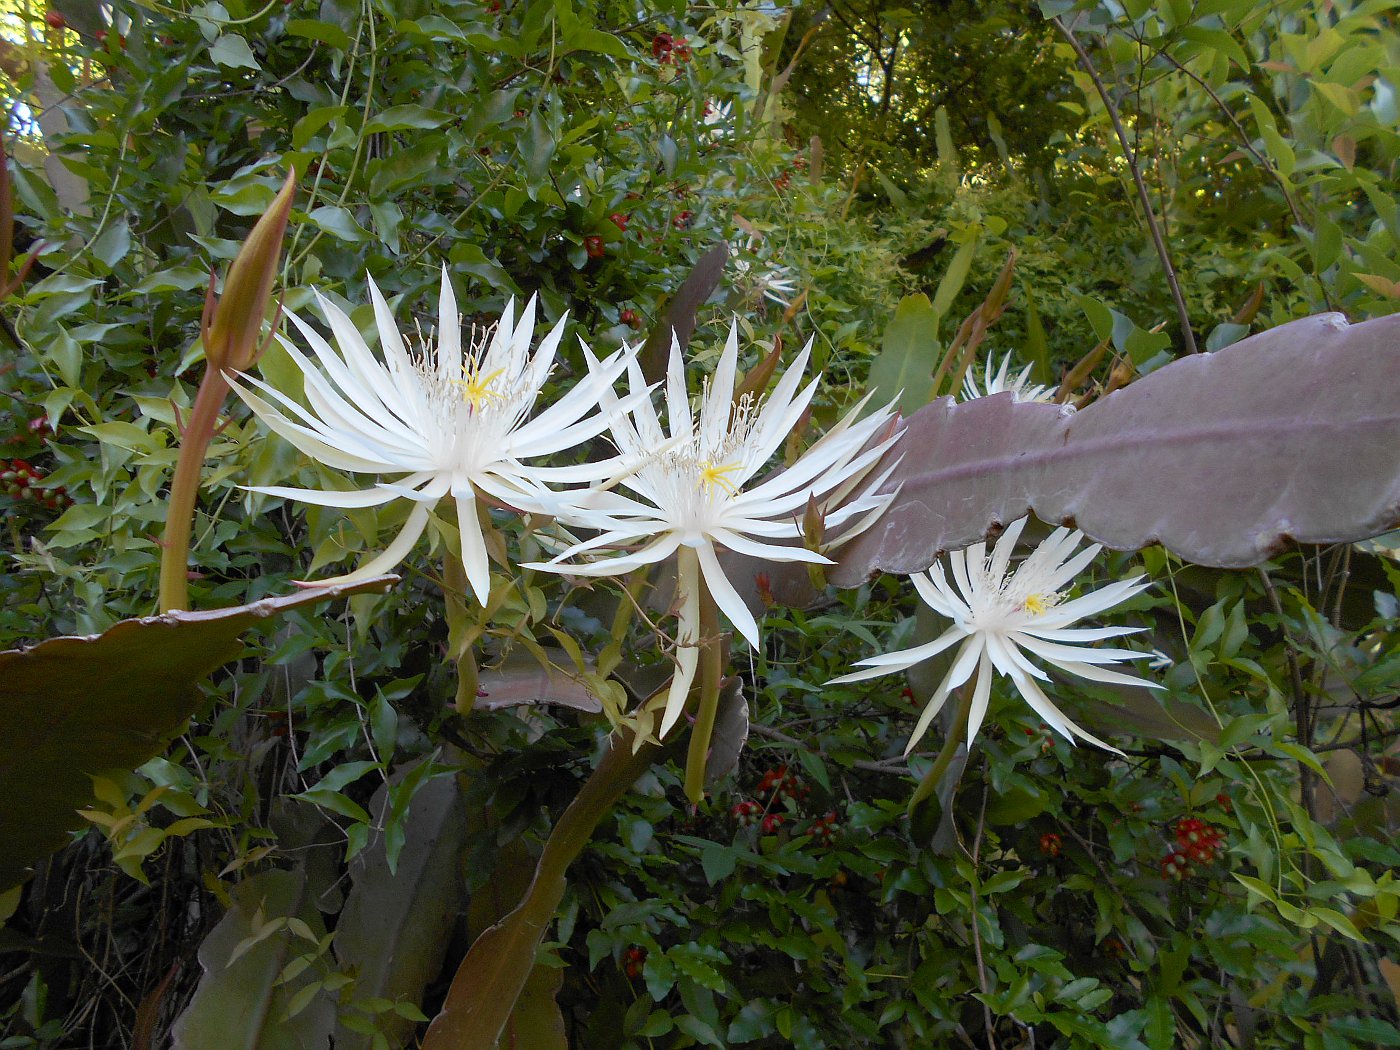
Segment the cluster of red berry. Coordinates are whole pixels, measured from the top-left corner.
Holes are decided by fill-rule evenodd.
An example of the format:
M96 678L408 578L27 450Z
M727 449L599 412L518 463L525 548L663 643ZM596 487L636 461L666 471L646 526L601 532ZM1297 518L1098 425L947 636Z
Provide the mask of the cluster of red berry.
M73 501L62 487L47 489L36 488L36 484L42 481L45 475L25 460L15 459L10 461L0 460L0 466L5 467L0 472L0 491L13 498L30 501L56 511L71 505Z
M1175 827L1176 844L1160 862L1162 877L1174 881L1180 881L1193 873L1193 864L1199 867L1212 863L1218 858L1225 837L1221 831L1197 817L1186 817L1179 820Z
M744 800L735 804L730 811L731 815L740 826L748 827L760 822L763 834L774 834L784 825L783 814L775 813L764 814L763 808L758 802L751 800Z
M583 242L587 256L592 259L602 258L606 253L606 248L605 243L602 237L598 235L589 235L585 237Z
M785 765L767 770L758 784L757 792L761 795L774 794L779 800L786 798L796 802L810 794L810 788Z
M813 820L809 829L809 834L822 845L827 846L832 845L840 828L835 810Z
M1062 850L1062 840L1060 835L1056 833L1050 832L1041 836L1039 840L1039 846L1042 853L1051 858L1059 856Z
M635 330L640 328L642 324L640 316L632 308L625 308L619 312L619 321L624 324Z
M640 978L648 954L646 949L638 946L627 948L623 955L623 970L628 978L635 979Z
M673 61L678 64L688 62L691 57L691 51L686 37L673 37L671 33L657 33L653 38L651 46L654 58L663 65Z

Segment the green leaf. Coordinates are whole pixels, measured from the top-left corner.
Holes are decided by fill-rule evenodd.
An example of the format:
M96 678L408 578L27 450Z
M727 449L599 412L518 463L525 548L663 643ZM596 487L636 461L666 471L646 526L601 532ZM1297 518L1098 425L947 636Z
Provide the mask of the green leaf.
M324 205L313 210L308 217L317 227L337 238L348 243L358 243L369 239L369 234L356 222L347 209L338 206Z
M715 842L701 852L701 860L702 870L708 883L712 885L725 879L734 872L737 862L737 852L732 848Z
M607 55L624 60L630 60L634 55L619 37L601 30L590 28L574 28L563 37L564 51L585 51Z
M210 60L221 66L229 68L245 68L260 71L261 67L244 38L234 34L222 34L211 44L208 51Z
M932 302L933 311L939 320L947 315L954 301L963 288L976 254L980 238L975 229L959 247L939 284Z
M321 130L331 123L340 119L349 109L343 105L330 105L311 109L297 121L292 130L292 138L293 148L297 150L304 149Z
M468 819L457 777L435 777L418 789L403 825L404 843L395 866L389 865L383 832L376 832L349 866L350 889L336 926L335 956L344 970L357 973L356 997L376 996L393 1002L420 1003L428 982L437 976L454 929L442 918L462 911L466 898L462 875L462 851L466 842ZM396 1018L381 1018L379 1028L398 1045L407 1044L415 1026L402 1013ZM341 1028L334 1039L337 1050L370 1050L371 1037ZM383 826L388 812L389 790L382 785L369 804L377 826ZM412 768L422 768L429 760L421 760Z
M179 732L202 699L196 684L209 672L243 652L239 637L259 622L292 609L351 594L384 590L395 577L381 577L356 585L316 590L218 611L169 613L164 616L119 622L100 636L52 638L29 649L0 652L0 797L6 800L6 819L0 823L0 891L23 881L25 867L68 842L68 831L83 825L75 812L94 800L91 776L114 775L153 758Z
M314 972L308 969L284 984L281 979L289 960L308 947L280 919L298 917L319 938L326 929L311 897L305 868L267 870L241 882L232 892L233 906L201 944L198 956L204 972L191 1002L172 1027L172 1050L203 1050L216 1046L224 1050L294 1050L327 1045L335 1022L335 1005L314 980Z
M367 134L396 131L406 129L431 129L439 127L448 121L449 114L433 111L418 105L405 104L391 107L371 118L364 126L363 133Z
M286 24L285 29L288 35L319 41L341 51L348 51L351 45L351 38L342 27L333 23L310 19L291 19Z
M903 297L885 331L881 353L871 363L868 381L872 406L882 405L897 397L901 412L911 413L929 401L933 371L937 366L941 349L937 337L939 316L926 294L919 293Z

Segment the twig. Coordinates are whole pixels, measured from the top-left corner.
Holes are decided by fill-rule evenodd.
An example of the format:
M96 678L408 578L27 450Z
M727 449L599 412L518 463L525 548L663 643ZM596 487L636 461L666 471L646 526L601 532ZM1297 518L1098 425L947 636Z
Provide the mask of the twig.
M1051 20L1076 52L1081 66L1090 77L1109 115L1127 162L1153 243L1164 271L1177 311L1183 339L1188 352L1194 354L1200 352L1191 327L1190 316L1182 292L1136 159L1117 108L1092 63L1087 52L1067 24L1058 16Z
M983 996L983 1008L987 1047L991 1050L997 1050L995 1035L995 1024L991 1009L985 998L991 993L981 943L977 889L976 885L981 843L985 825L985 815L988 791L984 781L979 816L971 856L973 875L970 885L970 905L973 943L980 988Z

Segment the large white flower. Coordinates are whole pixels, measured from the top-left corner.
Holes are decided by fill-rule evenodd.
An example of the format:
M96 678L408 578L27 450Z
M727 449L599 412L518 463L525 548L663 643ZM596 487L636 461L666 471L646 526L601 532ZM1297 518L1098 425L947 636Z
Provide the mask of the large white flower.
M1049 681L1048 676L1027 657L1035 656L1064 671L1096 682L1161 687L1101 665L1142 658L1147 654L1116 648L1097 648L1082 644L1135 633L1139 628L1071 628L1077 620L1102 612L1151 586L1140 577L1116 583L1065 601L1061 594L1102 549L1097 543L1074 555L1083 536L1079 532L1059 527L1013 571L1008 570L1013 549L1027 519L1022 518L1004 531L988 559L984 542L947 555L956 591L948 582L941 564L936 563L928 573L910 576L919 594L932 609L954 622L939 638L913 648L856 661L866 669L834 679L834 683L854 682L906 669L962 642L950 669L919 717L905 753L922 737L953 689L964 684L975 672L977 677L969 712L968 743L975 738L987 710L993 671L1009 677L1022 697L1051 727L1072 741L1075 736L1116 751L1071 722L1047 696L1036 680Z
M966 401L1003 392L1010 391L1017 402L1048 402L1054 399L1055 391L1053 387L1039 385L1029 382L1033 365L1027 365L1018 375L1010 376L1012 355L1009 351L1002 359L1000 367L993 373L993 359L989 356L985 365L984 382L979 386L975 369L970 369L964 378L962 400Z
M679 348L673 342L665 390L669 435L649 399L613 416L612 434L624 466L613 486L581 494L577 506L557 510L565 522L600 530L599 535L562 552L552 561L535 567L577 575L617 575L677 555L679 609L675 674L659 732L664 735L679 717L698 665L701 582L739 633L755 648L759 643L759 625L719 563L718 548L769 560L831 563L824 554L790 543L802 537L802 513L813 499L824 509L827 533L844 541L870 523L892 497L872 495L889 471L865 486L863 495L846 498L898 437L883 433L893 413L888 407L858 419L864 401L785 469L750 485L798 424L816 390L818 379L799 390L811 346L806 347L764 401L745 395L735 402L738 332L732 327L718 365L702 394L698 423L692 415ZM568 559L604 548L629 551L599 560L565 564ZM633 361L628 366L633 391L645 389L640 367Z
M454 294L445 267L442 276L436 341L410 350L400 335L388 306L372 279L369 284L383 360L377 359L347 315L322 297L317 299L336 342L335 348L295 316L291 319L316 356L315 364L286 339L280 340L303 374L307 408L257 378L244 374L232 383L241 397L266 425L313 459L345 471L406 476L356 492L257 486L252 491L332 507L361 509L405 497L416 503L397 538L382 553L353 572L318 584L351 582L387 571L403 559L424 531L432 508L447 495L455 499L463 565L472 591L483 602L489 591L489 568L477 497L522 510L552 513L554 497L545 482L590 483L616 472L615 461L560 467L530 466L525 461L560 453L607 430L610 418L597 410L603 391L621 409L610 388L634 354L621 351L600 364L589 354L590 372L557 402L531 418L530 413L551 370L566 320L562 319L531 354L536 301L532 297L516 323L513 298L493 329L471 329L465 348Z

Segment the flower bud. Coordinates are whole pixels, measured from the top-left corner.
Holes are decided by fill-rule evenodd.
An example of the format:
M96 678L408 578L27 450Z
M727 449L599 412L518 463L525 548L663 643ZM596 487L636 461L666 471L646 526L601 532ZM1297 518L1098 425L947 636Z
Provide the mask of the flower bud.
M226 275L223 293L205 326L203 339L206 359L210 367L223 371L242 371L249 368L259 353L262 323L265 317L295 190L295 172L289 172L282 188L248 236Z

